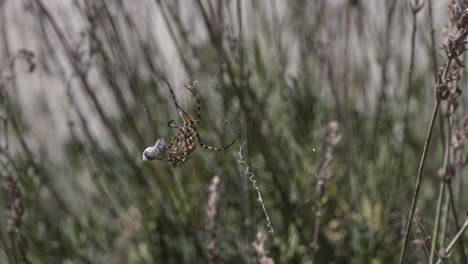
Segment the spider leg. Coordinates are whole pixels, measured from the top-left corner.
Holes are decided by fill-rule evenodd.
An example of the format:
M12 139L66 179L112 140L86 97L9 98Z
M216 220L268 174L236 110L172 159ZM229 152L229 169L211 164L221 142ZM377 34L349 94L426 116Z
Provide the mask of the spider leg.
M211 150L218 151L223 151L230 147L231 146L235 143L235 140L230 144L224 147L220 148L215 147L207 145L204 144L199 134L197 133L196 132L197 138L201 147Z
M175 121L173 120L171 120L168 124L168 125L170 128L174 128L179 129L179 128Z
M188 154L184 152L182 156L178 157L172 157L168 158L162 157L149 157L145 155L145 157L149 160L160 160L170 162L172 162L172 168L175 168L189 159L186 158L190 156Z
M164 82L165 82L169 89L175 106L176 106L177 110L181 109L177 101L173 90L172 87L168 81L163 77L161 77Z
M201 119L201 102L197 94L187 85L184 86L192 93L192 95L196 98L197 102L197 118L198 118L197 122L199 122Z
M185 112L179 105L177 101L173 90L172 87L168 81L163 77L161 77L164 82L165 82L168 87L170 92L175 106L181 117L185 120L187 118L191 118Z
M150 160L157 160L170 161L168 162L174 161L174 158L170 158L158 157L150 157L145 154L144 154L147 159Z

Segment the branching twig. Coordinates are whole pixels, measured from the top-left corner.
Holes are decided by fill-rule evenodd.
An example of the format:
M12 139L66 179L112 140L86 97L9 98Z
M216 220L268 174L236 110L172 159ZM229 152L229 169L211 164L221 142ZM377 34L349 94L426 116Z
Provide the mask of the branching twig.
M401 264L404 262L407 244L412 224L412 219L415 212L422 180L422 176L436 119L440 105L442 100L447 100L452 92L449 86L455 81L459 80L459 68L463 65L459 57L464 53L466 44L466 38L468 34L468 11L459 9L454 3L449 5L452 25L451 25L444 47L447 58L443 71L438 73L435 89L435 94L436 100L425 142L417 177L416 186L413 196L406 230L399 262ZM451 71L452 62L455 65L453 74Z
M443 248L440 253L441 257L439 259L436 264L438 264L442 263L442 258L446 258L450 256L452 248L453 248L458 240L461 239L464 232L468 227L468 214L465 218L465 221L463 225L459 231L455 236L453 239L445 249Z

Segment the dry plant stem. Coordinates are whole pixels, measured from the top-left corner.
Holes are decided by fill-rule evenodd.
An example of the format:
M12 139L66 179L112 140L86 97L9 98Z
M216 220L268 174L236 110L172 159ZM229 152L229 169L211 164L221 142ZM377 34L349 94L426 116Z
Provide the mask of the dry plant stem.
M411 44L410 59L406 91L406 100L403 115L403 137L402 139L398 157L397 174L392 185L389 196L390 205L387 208L384 219L388 219L388 217L398 203L395 198L398 192L404 168L405 168L405 148L407 140L408 128L409 107L412 90L412 79L414 68L415 41L417 29L417 24L416 17L418 12L412 12L412 29L410 46ZM379 128L378 124L380 119L381 106L383 102L384 89L381 89L381 94L379 97L379 103L377 106L375 124L372 148L374 148ZM390 225L386 222L385 222L381 232L379 241L377 244L377 248L383 243L390 229ZM384 76L384 71L382 68L382 79ZM389 14L388 20L390 21L391 15ZM382 87L387 84L381 83ZM387 37L387 42L389 42L389 37ZM395 4L390 8L394 8ZM391 30L388 27L387 31Z
M444 158L442 169L443 174L441 180L439 190L439 195L437 204L436 215L436 219L435 217L433 232L432 237L430 254L429 263L432 264L435 258L437 242L439 233L439 229L440 221L442 213L442 204L445 196L445 192L446 182L444 179L447 173L447 168L449 160L449 155L451 148L450 140L451 134L451 121L449 116L448 119L448 133L446 134L446 138Z
M419 193L422 179L422 175L424 168L434 128L441 101L441 98L436 98L436 101L432 115L425 142L418 172L415 190L413 196L409 215L403 243L399 263L402 264L405 258L407 245L409 240L409 235L411 230L413 218L416 209L417 201L419 197ZM447 77L452 61L453 60L449 58L446 64L442 75L442 79L445 80Z
M440 237L445 238L447 234L447 227L449 215L450 205L450 203L448 195L449 195L447 191L444 192L443 203L442 213L441 228ZM443 247L444 239L439 239L438 245L435 245L439 248ZM445 183L445 189L447 189L448 183Z
M238 24L239 29L238 38L239 39L240 47L238 51L239 53L239 60L241 77L244 78L245 74L244 59L243 37L243 33L242 6L242 1L240 0L238 0L237 3Z
M239 81L239 75L232 56L222 45L222 37L221 33L217 31L217 27L210 18L209 14L201 0L197 0L196 2L202 15L203 20L208 32L212 45L216 50L220 60L224 65L225 70L228 77L226 82L230 82L232 88L235 94L239 99L241 107L250 120L257 120L261 117L267 116L262 108L255 109L259 111L253 111L248 102L254 102L250 105L259 105L259 101L255 93L253 93L253 89L248 89L249 83L249 79L247 78ZM273 173L273 182L275 187L278 191L285 203L282 213L285 219L294 223L294 216L285 212L294 207L288 196L288 192L285 188L286 184L282 183L280 171L286 171L285 165L280 158L280 154L271 149L262 148L263 154L267 157L265 166ZM262 119L267 122L270 131L274 131L271 120L267 119ZM263 141L264 137L260 131L253 132ZM301 240L306 240L303 232L300 232ZM267 146L269 144L261 142L261 145ZM243 94L249 93L248 98ZM272 162L272 160L277 160L280 162Z
M441 237L445 239L447 232L447 226L450 213L448 212L451 208L451 198L452 192L445 192L444 199L443 204L444 202L443 209L443 219L441 229ZM452 117L450 115L448 125L448 132L447 141L449 150L447 164L452 164L453 160L452 160L455 155L455 151L453 145L449 144L452 137L453 121ZM446 189L450 187L453 180L453 177L444 182ZM444 246L444 241L442 238L437 245L440 248ZM456 230L459 230L459 226L456 222ZM455 222L458 220L454 218ZM456 216L455 210L453 211ZM464 254L464 251L461 252Z
M18 259L19 251L16 245L15 236L11 233L8 234L8 235L10 239L11 249L14 253L13 257L14 261L14 263L18 263Z
M109 76L113 76L113 70L109 66L104 70L106 77L106 81L112 89L111 90L114 97L118 103L122 112L123 116L137 141L140 146L144 143L143 137L138 128L134 118L133 118L127 102L124 98L132 96L125 96L121 90L119 83ZM118 27L111 14L108 6L103 1L103 19L105 16L109 24L109 30L104 30L104 34L109 42L113 42L117 48L113 56L117 57L124 56L128 57L128 55L125 51L124 45L121 40L121 38L118 33ZM100 54L105 65L112 65L114 62L109 57L103 49L102 41L98 40L97 34L93 31L92 35L96 37L92 38L97 44L96 52ZM129 75L131 79L136 79L134 75L135 71L132 67L132 64L120 59L120 63L118 64L124 65L123 70ZM87 74L87 65L83 65L78 58L77 60L85 70L83 70L85 77ZM137 94L133 93L133 99L137 98ZM135 29L133 32L137 32ZM135 89L131 89L133 92ZM78 73L78 77L80 77Z
M316 178L316 195L315 199L317 203L315 211L315 222L313 230L313 240L311 244L312 251L313 249L312 259L314 262L320 247L319 242L319 237L321 222L325 208L326 203L325 203L323 198L325 197L327 185L333 176L333 172L330 172L330 167L334 161L334 148L338 145L341 140L342 136L338 131L338 123L335 121L331 121L328 126L327 131L324 136L323 143L324 148L322 151L323 160L319 164L315 174Z
M88 83L87 78L80 62L76 55L74 53L69 42L67 40L63 32L59 27L56 21L49 12L48 10L40 0L33 1L37 4L42 14L44 14L47 19L50 23L53 29L57 35L62 45L65 50L67 57L71 65L78 75L81 82L86 93L90 98L98 113L98 115L105 126L109 131L112 137L117 145L122 151L123 155L137 175L139 180L145 183L145 179L141 177L140 168L135 163L134 159L128 152L122 140L119 136L119 134L111 123L110 119L106 116L102 107L96 95L93 90Z
M412 28L411 43L411 48L410 63L408 73L408 78L406 98L403 121L404 123L404 130L402 144L400 151L402 152L400 153L399 172L397 178L396 188L397 190L400 182L401 176L404 166L404 161L405 161L404 157L405 151L403 151L406 143L408 128L407 129L408 123L409 107L412 89L412 79L414 68L415 41L417 29L417 23L416 18L417 12L413 12Z
M7 94L3 95L0 94L0 100L5 100L5 101L1 103L5 104L5 112L7 116L4 117L3 124L5 140L4 144L2 147L6 150L8 150L9 146L8 134L8 115L10 112L10 104L8 104L6 98L2 98L8 96ZM2 28L2 34L4 50L4 54L9 58L11 57L8 41L6 29L8 27L4 26ZM6 23L6 13L5 8L1 8L3 9L1 10L2 14L0 22L3 25L7 24ZM4 94L3 93L6 89L5 85L0 84L0 93Z
M450 205L453 216L456 229L456 230L460 230L460 225L457 218L457 214L455 204L453 192L451 183L449 183L447 187L448 187L448 191L449 195ZM458 247L460 252L462 263L468 263L467 257L465 253L463 239L459 239L458 244L459 242L459 247Z
M162 15L163 19L166 24L174 43L177 50L177 54L178 54L186 70L189 77L193 77L193 73L192 68L189 61L185 56L186 52L184 52L184 48L176 35L175 28L174 30L173 24L168 16L169 13L170 16L170 12L168 13L165 10L165 6L161 0L157 0L156 3L159 5L160 9L160 13L162 13Z
M445 251L448 255L449 253L455 245L456 242L460 239L462 239L462 236L464 232L468 227L468 219L466 219L462 227L459 231L455 236L454 238L449 244L445 250ZM442 263L442 259L440 257L436 263L437 264L438 264Z
M312 246L313 252L312 256L312 260L315 262L318 254L319 248L319 242L320 226L321 220L323 213L323 211L320 207L315 214L315 218L314 229Z
M209 193L210 191L208 202L206 208L206 217L205 230L207 234L207 238L206 245L208 252L209 261L212 263L216 263L219 258L219 254L217 251L217 236L215 227L215 223L217 213L217 209L220 197L218 187L220 183L220 176L214 176L212 181L209 187Z
M243 109L250 109L246 102L242 93L243 91L252 92L252 89L244 89L244 87L236 81L236 72L230 54L222 47L221 42L222 38L220 33L216 31L216 26L212 22L201 0L197 0L196 2L202 14L204 22L209 34L213 46L218 53L219 57L223 60L226 65L226 71L230 82L240 100L239 101ZM279 165L275 163L268 162L267 166L270 167L273 174L273 181L283 199L287 204L287 208L294 208L290 201L286 190L280 180L278 173L277 173ZM257 119L253 111L248 111L249 119ZM250 99L258 103L255 94L250 93ZM273 153L264 151L264 155L274 155ZM274 131L270 121L269 126L270 131ZM264 117L265 115L261 108L259 111ZM291 214L285 214L286 217L290 218ZM248 81L241 81L247 85L248 85ZM290 220L293 221L292 217Z
M396 178L393 183L390 191L389 198L390 204L384 214L385 214L384 219L389 219L388 217L397 204L395 197L398 191L403 172L405 157L404 159L405 153L404 148L405 148L408 130L407 128L409 107L412 89L412 78L414 66L415 40L417 29L416 16L418 12L413 12L411 40L410 62L409 66L407 87L406 94L406 102L403 115L403 136L398 157L399 157ZM397 1L394 0L390 6L387 15L387 23L385 44L386 46L385 50L386 54L383 62L381 72L382 79L380 92L374 122L375 125L374 130L374 134L372 140L372 151L369 153L374 153L377 144L375 144L379 130L380 118L385 98L385 89L388 85L388 72L387 74L388 62L391 56L390 49L390 42L391 34L390 34L394 11L396 7ZM375 246L380 247L384 241L390 229L388 222L384 222L384 227L381 229L379 241Z
M378 144L375 144L379 132L382 110L386 100L386 92L389 81L388 73L389 63L392 53L391 55L392 50L390 45L391 41L392 23L394 15L393 15L396 8L397 0L393 0L389 5L386 20L385 37L383 45L383 54L381 59L382 61L380 64L381 70L380 77L381 75L380 90L377 99L378 102L376 107L375 116L373 123L374 127L370 153L375 153L375 149ZM414 53L414 37L416 29L415 20L416 15L413 11L413 25L411 41L412 48L411 55L412 57ZM412 63L410 63L410 71L412 68ZM391 210L391 207L388 208Z
M439 188L439 195L437 204L436 215L433 231L432 237L430 254L429 261L430 264L434 263L434 260L436 252L436 247L439 234L439 228L441 215L442 207L442 202L445 195L445 183L443 178Z
M38 0L32 0L30 1L36 3L41 14L43 14L50 24L53 30L57 36L61 45L64 48L66 57L81 82L81 83L86 95L91 99L92 103L97 111L99 117L104 125L110 133L112 138L125 159L129 164L135 175L139 185L143 186L147 186L148 179L144 178L140 167L135 163L135 159L133 157L128 151L123 141L119 135L120 135L112 124L110 119L107 116L98 99L96 94L88 82L85 69L83 64L73 50L64 33L60 28L57 22L44 5L42 1ZM71 212L71 210L65 210L71 215L72 215L78 225L83 226L76 215ZM57 194L55 198L59 201L61 206L67 208L65 204Z
M429 16L428 16L430 28L431 49L433 73L436 82L437 76L437 57L435 40L434 35L435 32L433 22L432 4L432 0L427 0L428 4L428 8Z
M7 257L9 264L15 264L18 262L16 262L14 250L10 247L9 246L3 233L3 230L0 229L0 247L4 249L5 254Z
M45 169L34 160L34 156L32 152L27 144L23 134L21 133L19 124L15 117L11 117L11 123L16 136L31 165L34 170L39 176L40 179L43 183L48 189L51 193L58 205L63 211L69 213L70 215L74 215L71 210L67 205L63 198L60 195L60 191L53 183L53 182L45 171Z
M400 149L398 167L398 173L396 176L396 182L395 182L390 195L391 199L389 200L394 202L388 209L387 216L388 216L390 211L393 210L394 206L397 204L394 198L398 191L404 167L405 161L405 153L404 149L406 144L408 131L409 113L409 107L412 89L412 79L414 68L415 41L417 29L417 23L416 18L417 12L413 12L411 42L410 65L409 64L406 98L405 107L403 115L403 136Z
M15 117L13 116L11 120L12 127L22 149L25 153L32 167L39 177L40 180L44 185L50 192L52 196L61 210L71 216L80 227L85 230L82 224L79 220L79 218L72 210L67 204L60 194L60 190L55 186L49 177L47 172L45 168L39 163L34 160L34 156L32 152L27 144L23 134L21 132L19 123ZM7 157L8 157L8 153L1 153ZM12 251L16 252L15 250Z
M350 164L352 160L351 155L351 143L349 138L349 127L347 115L348 111L349 91L349 85L348 81L349 77L348 70L349 72L349 41L351 18L351 10L352 6L351 1L347 1L349 2L345 5L345 36L344 59L344 64L343 87L343 92L342 97L343 107L341 108L343 112L341 116L344 120L340 120L343 125L343 133L345 136L343 144L345 164ZM345 178L349 178L350 170L351 166L345 166Z

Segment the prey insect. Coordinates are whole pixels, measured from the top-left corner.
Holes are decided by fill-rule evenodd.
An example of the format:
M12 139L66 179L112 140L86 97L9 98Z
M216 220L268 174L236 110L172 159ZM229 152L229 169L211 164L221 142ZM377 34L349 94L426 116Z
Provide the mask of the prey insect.
M210 146L205 144L197 130L197 126L201 119L201 104L198 96L190 86L185 86L189 91L197 100L197 119L194 118L186 113L179 105L177 101L173 90L169 82L164 78L162 78L168 87L170 91L174 104L183 121L183 125L180 128L175 121L171 120L168 124L169 127L178 129L177 133L169 144L167 144L163 141L158 140L155 149L157 144L157 151L148 150L149 148L143 152L143 159L148 160L152 160L156 159L171 162L173 168L174 168L188 161L196 148L197 142L199 143L201 147L211 150L218 151L223 151L231 146L235 143L235 139L231 144L221 148ZM162 156L168 151L168 157Z

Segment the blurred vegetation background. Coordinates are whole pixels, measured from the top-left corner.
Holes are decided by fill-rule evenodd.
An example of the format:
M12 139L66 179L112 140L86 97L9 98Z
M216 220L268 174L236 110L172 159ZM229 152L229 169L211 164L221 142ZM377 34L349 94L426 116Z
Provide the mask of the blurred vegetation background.
M408 1L336 0L313 1L225 0L145 0L133 1L111 0L0 0L0 34L1 194L1 263L374 263L397 263L424 141L434 101L435 73L443 64L444 27L449 21L448 1L424 1L421 11L414 11ZM162 77L169 80L182 107L194 115L197 103L183 85L193 82L202 102L200 134L207 144L220 147L237 140L227 151L215 152L198 147L190 161L173 170L167 161L141 161L142 151L160 138L170 141L177 131L166 124L172 119L181 122ZM439 121L435 130L408 250L408 263L427 263L440 180L437 173L443 162L446 128ZM438 232L440 248L449 243L457 231L454 218L461 222L468 203L465 172L459 167L453 181L455 218L445 209L445 229ZM460 128L467 99L463 92L454 123ZM460 252L449 263L464 263ZM458 83L462 91L466 83L463 79Z

